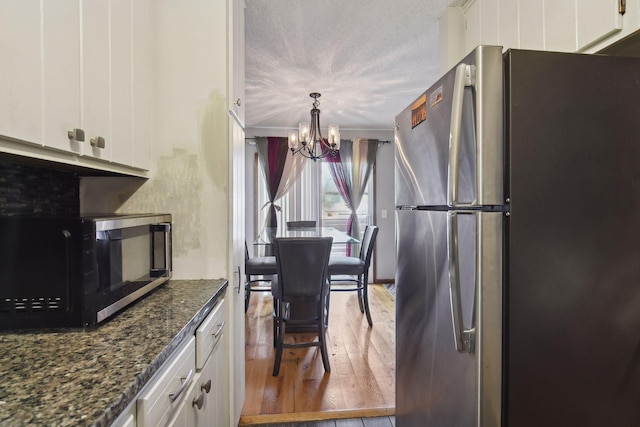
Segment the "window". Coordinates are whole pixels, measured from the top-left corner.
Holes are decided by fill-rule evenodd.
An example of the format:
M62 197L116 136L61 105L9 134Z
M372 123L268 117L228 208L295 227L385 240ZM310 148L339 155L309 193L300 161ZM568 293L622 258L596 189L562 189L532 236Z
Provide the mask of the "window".
M331 175L328 164L322 161L314 161L308 160L300 177L292 187L289 192L276 203L282 208L277 214L279 227L291 220L317 220L319 226L332 227L346 232L350 211L346 206L340 195ZM258 177L257 186L255 221L257 234L264 227L265 217L268 207L264 207L268 200L267 190L261 171L256 160L254 172ZM366 226L372 222L374 201L370 195L373 195L373 175L369 180L357 213L361 234ZM337 255L344 255L346 251L344 245L336 245L331 252Z
M321 209L322 222L323 226L333 227L339 230L347 232L347 222L351 213L342 198L335 184L331 175L329 165L323 162L321 173L321 194L322 198ZM369 195L372 187L370 179L357 212L361 233L365 226L370 223L369 219L371 218L372 206Z

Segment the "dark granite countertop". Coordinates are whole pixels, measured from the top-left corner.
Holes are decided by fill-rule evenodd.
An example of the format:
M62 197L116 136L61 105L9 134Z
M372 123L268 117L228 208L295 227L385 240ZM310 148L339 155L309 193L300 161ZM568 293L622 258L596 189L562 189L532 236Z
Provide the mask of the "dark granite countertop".
M195 329L211 310L226 288L227 280L197 280L171 281L117 314L109 320L91 329L62 329L43 331L0 332L0 426L107 426L113 422L184 339L194 334Z

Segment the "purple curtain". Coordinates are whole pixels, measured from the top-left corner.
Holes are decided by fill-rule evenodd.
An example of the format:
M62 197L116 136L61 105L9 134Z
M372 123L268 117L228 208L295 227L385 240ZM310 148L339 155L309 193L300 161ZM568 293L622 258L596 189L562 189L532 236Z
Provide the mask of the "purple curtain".
M347 225L347 233L356 239L360 239L360 232L357 212L369 178L375 164L378 140L366 139L357 139L352 141L346 140L341 142L340 149L335 156L329 155L324 159L328 164L334 182L346 206L351 212ZM351 246L347 246L347 256L352 254Z
M265 179L268 189L269 202L268 203L269 209L265 227L277 227L277 212L281 208L274 203L276 199L283 175L287 156L289 154L287 137L267 137L265 145L262 138L258 139L258 149L259 159L262 165L262 169L265 175Z

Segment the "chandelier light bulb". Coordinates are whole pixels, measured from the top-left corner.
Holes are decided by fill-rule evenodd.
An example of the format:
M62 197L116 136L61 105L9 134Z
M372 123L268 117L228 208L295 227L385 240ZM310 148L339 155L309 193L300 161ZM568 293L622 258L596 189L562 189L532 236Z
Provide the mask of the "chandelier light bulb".
M310 123L308 122L300 122L299 125L299 135L300 143L301 141L304 146L306 143L312 142L309 138Z
M328 131L329 135L329 141L328 141L331 147L333 147L337 150L339 149L340 145L340 139L339 126L334 124L333 125L329 125Z
M289 131L288 141L288 145L290 149L294 150L298 148L298 131Z

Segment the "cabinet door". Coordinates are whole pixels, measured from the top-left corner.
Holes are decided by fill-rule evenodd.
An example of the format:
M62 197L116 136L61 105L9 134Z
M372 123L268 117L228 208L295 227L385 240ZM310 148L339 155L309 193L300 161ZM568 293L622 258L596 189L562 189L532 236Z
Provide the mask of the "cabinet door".
M229 362L231 369L230 387L232 391L230 408L232 425L237 425L243 406L245 391L245 368L244 364L245 334L244 291L243 287L244 273L244 255L245 197L244 193L245 183L245 135L244 130L236 120L229 117L231 165L230 172L231 194L231 201L229 205L229 217L231 221L229 228L230 253L229 262L229 276L231 280L228 293L229 314L230 324L234 327L229 332L230 343L228 353L230 357Z
M582 50L621 31L623 22L622 17L618 10L619 4L619 0L576 0L577 12L577 34L578 50Z
M229 393L227 362L228 342L226 334L222 338L210 357L209 366L206 367L208 374L212 380L212 387L209 396L211 403L209 410L212 422L209 425L213 427L222 426L227 426L230 424L229 415L229 401L228 397ZM234 421L233 425L237 425L237 421ZM205 376L203 369L203 379Z
M148 170L150 165L150 104L151 74L150 59L151 21L149 0L134 0L133 5L133 27L132 31L133 53L133 115L132 119L133 129L133 153L132 166Z
M245 59L244 58L244 0L227 0L230 2L229 9L231 16L229 20L231 24L229 43L230 41L229 51L233 55L229 60L230 68L229 73L230 79L229 98L230 104L229 109L235 113L240 123L244 124L245 119L244 92Z
M194 389L189 398L188 404L191 408L190 420L189 425L196 427L215 427L228 425L228 421L225 425L218 421L216 410L217 409L215 392L216 376L217 370L215 364L217 363L212 354L204 365Z
M85 132L85 140L82 144L82 155L109 160L108 151L104 148L100 148L97 143L91 144L92 140L96 141L102 137L105 141L105 146L111 142L110 133L110 83L109 79L110 73L109 48L110 44L109 35L109 0L84 0L82 12L83 41L82 46L83 53L82 58L82 112L83 116L82 127Z
M162 370L149 382L137 399L137 426L142 427L148 427L167 424L181 409L181 403L185 395L192 386L195 375L195 338L190 338L175 354Z
M132 0L110 0L111 6L111 106L111 140L106 149L111 151L111 161L130 166L133 160L133 100L132 71L133 67L132 58Z
M0 66L2 73L0 85L0 135L42 144L42 87L41 34L42 26L39 0L1 0L0 5L0 28L2 32L0 39Z
M173 417L168 424L169 427L221 427L229 425L228 410L228 390L226 356L226 338L225 329L223 328L212 352L202 364L202 368L196 375L191 386L176 409Z
M80 9L78 0L59 0L54 2L50 1L42 1L43 36L43 78L44 145L53 148L80 153L81 147L80 143L68 137L68 131L81 126L80 103Z

